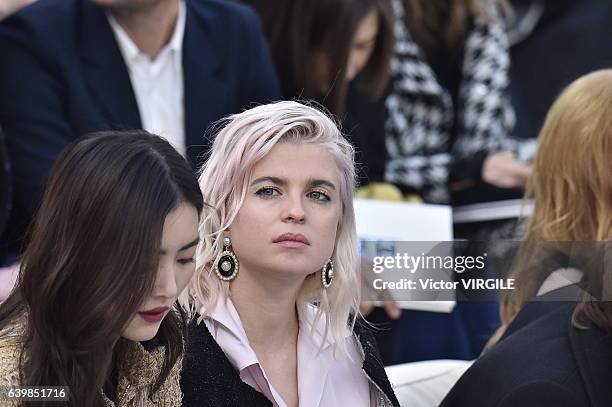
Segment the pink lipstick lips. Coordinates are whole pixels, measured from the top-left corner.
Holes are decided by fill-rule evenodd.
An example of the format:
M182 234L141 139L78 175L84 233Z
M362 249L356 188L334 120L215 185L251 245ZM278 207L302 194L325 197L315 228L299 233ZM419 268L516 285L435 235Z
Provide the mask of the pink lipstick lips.
M273 242L288 248L302 248L308 246L310 246L310 242L308 240L304 235L300 234L285 233L277 237Z
M138 312L142 319L150 323L155 323L161 321L164 317L166 313L170 308L166 306L162 306L150 310Z

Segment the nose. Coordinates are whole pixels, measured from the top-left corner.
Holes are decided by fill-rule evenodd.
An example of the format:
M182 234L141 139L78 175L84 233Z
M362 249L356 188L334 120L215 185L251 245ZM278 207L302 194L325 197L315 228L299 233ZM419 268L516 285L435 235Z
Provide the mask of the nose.
M178 290L173 262L168 260L160 260L152 295L157 298L165 300L169 299L176 298Z
M286 200L287 204L285 208L284 207L283 220L284 222L297 223L304 223L305 219L305 211L302 199L302 196L291 196Z

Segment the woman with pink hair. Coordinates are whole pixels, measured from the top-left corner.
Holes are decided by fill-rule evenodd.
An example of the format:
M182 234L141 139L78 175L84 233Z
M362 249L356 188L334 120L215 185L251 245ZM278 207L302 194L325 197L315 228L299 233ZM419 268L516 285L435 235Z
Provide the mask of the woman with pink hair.
M399 406L386 375L372 336L357 316L360 299L357 257L357 242L353 201L355 175L352 146L344 138L333 121L316 109L296 102L280 102L255 108L229 117L216 137L210 156L202 169L200 181L206 203L199 230L203 245L198 253L196 274L191 290L191 304L197 315L189 336L188 351L192 356L186 360L181 381L185 402L190 405L309 406L336 406L342 403L352 406Z

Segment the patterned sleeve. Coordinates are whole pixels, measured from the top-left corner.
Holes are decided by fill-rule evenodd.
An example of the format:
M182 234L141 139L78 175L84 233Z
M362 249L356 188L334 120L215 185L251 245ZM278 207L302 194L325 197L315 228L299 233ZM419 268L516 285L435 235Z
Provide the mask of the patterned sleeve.
M505 24L499 10L490 2L486 2L489 18L481 17L475 18L474 27L466 39L463 74L459 98L462 102L458 112L460 118L457 137L452 149L452 156L461 159L468 158L478 151L513 151L522 162L529 162L534 156L537 144L536 139L521 139L510 137L515 124L515 113L509 97L509 83L510 59Z
M10 338L0 339L0 387L7 388L19 386L20 382L19 363L22 348L19 342ZM2 400L0 404L3 406L20 406L21 402Z

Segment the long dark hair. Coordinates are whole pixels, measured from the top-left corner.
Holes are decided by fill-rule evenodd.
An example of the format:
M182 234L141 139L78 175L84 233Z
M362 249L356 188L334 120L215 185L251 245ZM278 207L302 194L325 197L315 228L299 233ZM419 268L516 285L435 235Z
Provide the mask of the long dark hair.
M18 284L10 296L0 307L0 331L24 325L24 351L21 358L21 381L25 386L62 385L70 387L70 406L102 406L103 402L100 390L109 379L116 354L126 340L120 338L121 332L152 289L155 281L164 222L167 215L182 202L192 205L201 213L203 200L195 175L187 162L163 139L143 131L97 133L73 143L63 151L53 166L41 207L37 214L29 243L22 262ZM178 306L162 322L154 341L165 347L165 361L160 375L151 388L151 394L157 391L182 353L185 324L185 315Z
M387 0L293 0L289 1L247 0L257 10L261 17L281 83L284 97L289 100L297 96L316 99L334 114L341 114L344 110L348 83L343 79L348 61L351 45L359 24L372 10L377 10L379 17L379 30L374 50L367 64L356 80L359 85L373 98L383 94L389 75L389 63L393 50L394 43L390 7ZM313 67L313 50L320 50L325 54L329 62L329 92L322 95Z
M469 20L478 17L487 19L492 18L490 11L477 0L446 0L442 1L422 0L404 0L406 23L416 43L423 48L427 48L433 45L436 37L443 37L445 47L450 50L463 47L467 34ZM494 0L493 4L505 15L511 16L512 12L508 0ZM441 16L443 15L441 7L446 8L448 20L444 20Z

